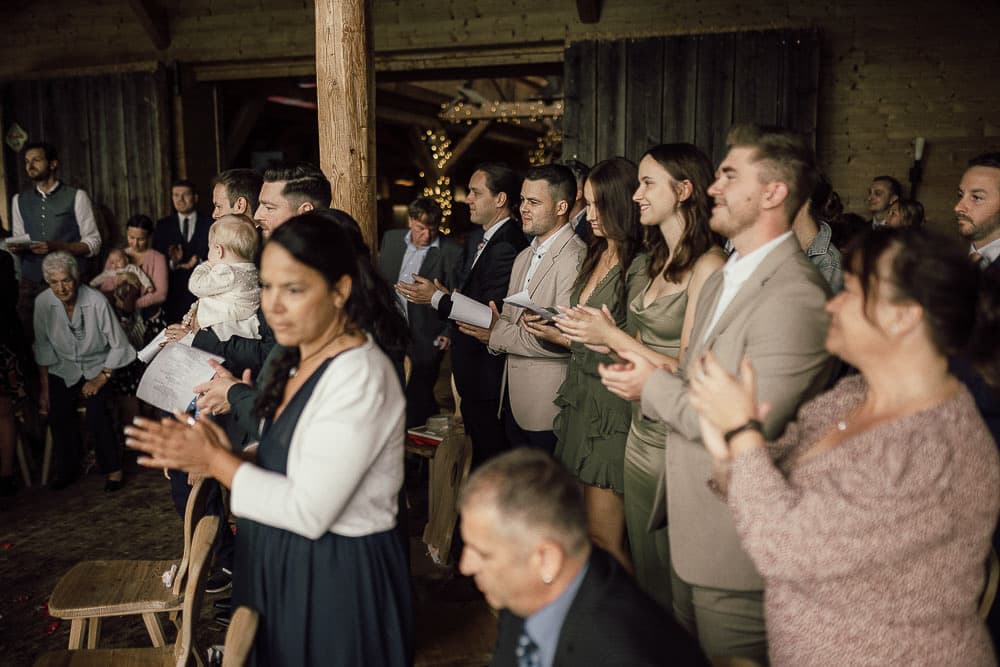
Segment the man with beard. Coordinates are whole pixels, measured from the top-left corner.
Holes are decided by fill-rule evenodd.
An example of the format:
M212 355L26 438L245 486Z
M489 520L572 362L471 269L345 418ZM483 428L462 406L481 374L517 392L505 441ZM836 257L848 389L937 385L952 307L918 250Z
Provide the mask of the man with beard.
M970 242L969 255L987 274L1000 275L1000 201L1000 153L985 153L970 160L968 168L962 178L958 193L959 199L954 209L959 230L962 237Z
M101 249L101 241L90 200L86 192L62 183L58 178L59 162L56 147L44 142L31 142L24 147L25 169L34 186L12 198L12 236L17 237L26 234L30 236L30 243L10 245L9 249L20 258L21 275L18 310L23 329L30 337L33 330L32 318L35 297L48 287L42 276L41 264L45 256L52 252L62 250L76 257L82 275L87 267L87 258L96 256Z
M736 656L766 662L767 648L763 604L764 582L742 547L729 509L705 482L712 477L712 460L702 444L698 417L688 398L688 379L700 372L703 357L710 352L733 374L745 357L751 358L756 372L758 396L771 407L765 418L740 427L762 431L769 440L778 436L801 404L826 386L833 365L824 346L829 320L824 310L830 287L802 251L791 230L791 220L814 189L818 176L813 152L802 136L784 129L736 125L727 136L728 151L707 194L715 200L709 226L732 242L735 249L722 269L707 279L698 300L690 343L676 373L654 368L643 356L623 351L627 363L600 368L604 384L614 393L630 400L641 399L642 414L667 424L665 482L653 514L653 525L662 524L664 498L669 530L674 608L679 623L697 637L709 657Z

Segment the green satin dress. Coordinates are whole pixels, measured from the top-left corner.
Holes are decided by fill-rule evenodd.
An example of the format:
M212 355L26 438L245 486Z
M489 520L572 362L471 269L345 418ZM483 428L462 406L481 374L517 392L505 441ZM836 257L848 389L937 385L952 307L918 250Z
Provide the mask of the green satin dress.
M639 403L633 403L631 407L632 418L625 448L624 471L626 525L636 580L642 589L668 610L672 607L669 542L666 527L650 532L647 528L659 480L664 471L666 427L663 422L647 419L642 415ZM649 283L648 279L644 289L630 301L627 326L633 331L638 331L642 342L653 350L675 358L679 356L681 335L688 301L687 290L660 296L647 306L643 305L646 290Z
M599 363L614 363L609 356L590 350L581 344L573 343L565 381L559 390L554 403L561 409L554 422L554 430L557 436L555 455L577 479L586 484L612 490L621 496L625 489L623 471L626 439L632 417L630 403L610 393L602 384L597 370ZM619 327L627 329L627 303L635 297L646 281L647 255L641 254L634 259L625 275L628 299L623 298L621 290L621 264L614 266L597 286L585 303L596 308L607 305ZM579 284L571 295L571 305L577 305L584 286Z

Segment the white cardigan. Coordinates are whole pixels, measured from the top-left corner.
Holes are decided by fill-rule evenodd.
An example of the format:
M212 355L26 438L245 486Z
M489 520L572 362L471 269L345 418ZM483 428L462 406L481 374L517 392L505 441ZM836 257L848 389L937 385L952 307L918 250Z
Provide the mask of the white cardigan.
M317 540L328 531L345 536L361 536L389 530L395 526L398 495L404 476L405 399L393 365L370 338L364 345L342 353L329 364L300 415L292 436L285 475L263 469L250 463L240 465L232 481L231 507L236 515Z

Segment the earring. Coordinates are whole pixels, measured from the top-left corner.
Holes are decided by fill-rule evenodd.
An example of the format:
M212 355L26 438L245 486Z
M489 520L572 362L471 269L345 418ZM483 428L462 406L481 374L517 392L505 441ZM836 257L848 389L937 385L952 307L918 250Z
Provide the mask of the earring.
M549 585L552 583L553 579L550 575L544 575L542 578L544 584Z

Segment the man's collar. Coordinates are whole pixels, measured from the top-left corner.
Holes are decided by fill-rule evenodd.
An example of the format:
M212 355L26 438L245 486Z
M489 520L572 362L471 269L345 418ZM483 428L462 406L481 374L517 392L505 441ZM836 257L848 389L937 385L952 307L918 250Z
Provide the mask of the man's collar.
M407 231L404 240L407 247L416 250L424 250L432 247L436 248L440 247L440 234L436 235L433 241L425 246L419 247L415 246L412 241L412 231Z
M817 234L810 243L806 250L806 256L816 256L823 255L827 253L832 240L832 230L827 223L820 221L817 225L819 230Z
M61 185L61 181L57 179L49 190L46 191L42 189L40 185L36 183L36 190L41 196L45 197L49 196L57 190Z
M541 255L546 253L554 244L556 239L563 234L566 229L572 227L568 223L562 225L559 229L552 233L545 241L538 243L538 238L536 237L532 240L531 245L535 252Z

